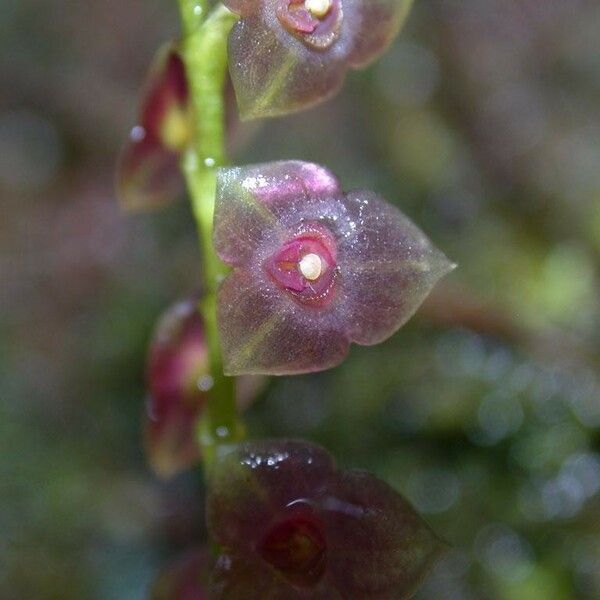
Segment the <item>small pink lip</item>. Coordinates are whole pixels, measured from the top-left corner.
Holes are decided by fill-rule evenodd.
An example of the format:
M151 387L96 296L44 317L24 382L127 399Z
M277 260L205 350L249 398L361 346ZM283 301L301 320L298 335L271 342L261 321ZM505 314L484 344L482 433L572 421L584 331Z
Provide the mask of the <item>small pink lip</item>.
M336 248L334 239L329 232L322 227L316 226L301 231L289 241L282 246L265 264L265 269L277 285L288 292L296 299L304 304L324 306L330 303L333 298L333 292L338 271L336 259ZM321 259L322 269L321 275L315 280L310 281L303 276L299 268L300 261L308 254L315 254Z
M340 0L333 0L329 9L322 17L317 16L307 9L303 0L279 0L276 9L276 13L279 20L291 33L296 34L305 42L312 47L320 49L327 49L338 36L343 14Z
M312 13L305 8L304 4L304 0L280 0L277 6L277 15L282 24L293 32L310 34L314 32L320 22Z

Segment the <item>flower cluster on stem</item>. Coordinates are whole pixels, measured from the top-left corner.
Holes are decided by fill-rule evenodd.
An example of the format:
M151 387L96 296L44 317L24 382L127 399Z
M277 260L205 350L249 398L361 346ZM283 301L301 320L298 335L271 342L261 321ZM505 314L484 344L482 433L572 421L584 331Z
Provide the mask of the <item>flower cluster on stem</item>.
M374 345L390 337L412 316L439 279L455 267L396 206L367 190L345 191L337 177L324 167L306 161L288 160L242 167L228 167L224 149L225 127L224 86L230 73L242 118L270 117L305 109L332 96L340 87L348 69L365 67L385 51L399 30L413 0L226 0L215 5L207 0L178 0L183 26L182 42L169 46L157 60L140 113L140 122L126 146L117 175L121 201L128 209L166 204L184 176L198 233L202 259L202 296L177 303L160 321L151 344L148 361L148 410L145 420L147 458L158 474L167 478L202 460L207 484L207 525L216 546L213 559L203 550L191 554L157 580L155 598L281 599L408 598L445 546L403 498L388 485L369 474L339 469L325 450L308 442L283 440L245 443L233 376L300 374L334 367L345 359L351 344Z

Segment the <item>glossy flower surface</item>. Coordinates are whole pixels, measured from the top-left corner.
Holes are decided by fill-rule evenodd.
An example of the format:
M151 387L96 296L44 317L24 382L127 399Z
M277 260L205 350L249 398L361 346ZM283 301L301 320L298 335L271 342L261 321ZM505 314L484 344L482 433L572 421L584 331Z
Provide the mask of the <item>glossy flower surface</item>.
M234 12L241 15L241 19L234 27L229 38L229 65L242 119L279 115L303 109L329 98L341 87L347 68L359 68L367 65L384 52L398 32L409 10L412 0L223 0L224 4Z
M149 349L147 369L147 409L144 418L144 429L146 453L149 462L156 474L163 478L169 478L197 463L200 458L196 429L212 385L208 360L208 351L205 340L203 321L197 308L198 300L193 297L175 304L166 311L157 324ZM262 386L264 379L244 377L238 380L237 390L238 408L243 409L252 401Z
M203 548L191 550L168 566L160 573L152 587L150 596L151 600L209 600L208 588L210 569L209 552Z
M385 483L367 473L338 470L329 454L319 446L299 441L263 441L243 444L222 458L215 467L207 500L207 515L209 531L223 550L213 573L212 598L272 599L276 600L364 598L386 600L410 597L444 546L404 499Z
M346 356L351 342L370 346L385 340L410 318L438 280L454 266L433 246L427 237L398 210L372 192L356 191L344 194L338 181L329 171L315 164L296 161L286 161L240 168L220 169L218 173L214 237L216 252L234 270L220 286L217 313L226 374L256 373L284 375L322 370L339 364Z
M132 129L122 154L117 172L117 191L121 206L132 211L163 206L174 200L183 193L184 187L179 168L180 155L190 142L192 131L188 86L183 62L174 43L159 51L151 68L142 98L138 124Z

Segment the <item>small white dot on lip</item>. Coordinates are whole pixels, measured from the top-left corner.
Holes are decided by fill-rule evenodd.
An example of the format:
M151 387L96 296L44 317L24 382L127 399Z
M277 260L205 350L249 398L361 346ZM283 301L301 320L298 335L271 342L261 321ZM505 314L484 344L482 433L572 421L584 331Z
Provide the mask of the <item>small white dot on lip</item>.
M298 265L301 274L309 281L315 281L321 276L323 269L323 262L320 256L313 253L308 253L300 261Z

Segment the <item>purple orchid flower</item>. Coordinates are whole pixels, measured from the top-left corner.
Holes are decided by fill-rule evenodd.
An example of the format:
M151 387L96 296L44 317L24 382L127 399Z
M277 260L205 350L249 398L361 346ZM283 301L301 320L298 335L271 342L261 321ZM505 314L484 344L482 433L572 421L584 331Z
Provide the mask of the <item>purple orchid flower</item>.
M385 51L398 32L409 10L412 0L223 0L223 4L242 17L233 29L229 41L229 56L230 72L238 100L240 112L243 119L274 116L307 108L332 96L338 91L349 68L360 68L369 64Z
M296 161L285 161L246 167L220 169L217 176L214 234L215 248L222 260L234 268L219 288L217 313L226 374L255 373L282 375L324 370L343 362L351 342L369 346L384 341L411 317L439 279L454 267L450 262L406 216L371 191L343 192L338 181L328 170L315 164Z
M293 600L359 598L382 600L409 598L445 546L405 500L389 486L368 473L338 470L331 456L321 447L303 441L264 441L245 443L224 456L213 468L207 500L207 521L210 533L223 550L213 573L212 598L244 598L248 600L271 598Z

